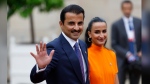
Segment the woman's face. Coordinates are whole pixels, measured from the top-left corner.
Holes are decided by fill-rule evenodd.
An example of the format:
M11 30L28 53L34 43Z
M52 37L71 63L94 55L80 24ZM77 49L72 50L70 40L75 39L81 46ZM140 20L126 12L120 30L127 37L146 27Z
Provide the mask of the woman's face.
M92 43L94 43L94 44L99 46L104 45L107 39L107 26L105 22L94 22L92 25L91 31L88 31L88 34L91 39L92 39Z

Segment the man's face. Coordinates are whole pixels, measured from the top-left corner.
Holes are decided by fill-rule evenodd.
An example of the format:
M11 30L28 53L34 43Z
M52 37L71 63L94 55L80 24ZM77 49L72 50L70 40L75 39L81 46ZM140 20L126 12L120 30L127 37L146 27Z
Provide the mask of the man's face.
M76 41L78 39L82 32L83 31L84 17L82 13L78 14L73 13L71 12L67 12L65 15L64 25L61 20L59 23L62 30L65 34L67 36L72 39Z
M122 6L122 10L123 14L127 17L130 17L132 10L132 4L128 3L124 3Z

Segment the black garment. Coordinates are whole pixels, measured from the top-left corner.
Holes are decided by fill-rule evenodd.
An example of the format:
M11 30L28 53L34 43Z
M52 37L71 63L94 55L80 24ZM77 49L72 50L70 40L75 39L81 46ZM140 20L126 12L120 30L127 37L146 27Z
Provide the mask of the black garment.
M111 35L111 45L112 47L115 51L117 56L118 68L119 72L118 70L118 75L120 83L120 84L124 84L126 78L126 74L128 73L130 77L129 76L130 80L130 81L134 81L135 83L130 83L133 84L139 84L137 83L139 80L139 76L141 75L134 74L136 75L131 75L133 74L129 72L128 67L129 63L127 61L126 54L129 50L128 40L127 33L126 31L124 22L122 18L112 24ZM136 43L136 52L142 51L141 50L141 20L137 18L133 17L133 22L135 35Z

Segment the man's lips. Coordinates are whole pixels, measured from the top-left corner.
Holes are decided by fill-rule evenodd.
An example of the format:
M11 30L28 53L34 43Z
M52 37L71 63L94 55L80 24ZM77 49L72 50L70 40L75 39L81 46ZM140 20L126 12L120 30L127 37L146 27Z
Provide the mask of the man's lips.
M74 35L79 35L81 33L79 32L73 32Z
M78 30L79 31L75 30L70 31L73 33L76 32L80 33L82 31Z

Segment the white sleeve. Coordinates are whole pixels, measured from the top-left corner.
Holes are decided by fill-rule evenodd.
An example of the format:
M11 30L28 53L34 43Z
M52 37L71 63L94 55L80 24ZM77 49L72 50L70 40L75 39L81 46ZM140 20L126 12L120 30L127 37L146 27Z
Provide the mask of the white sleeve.
M45 68L41 69L38 68L38 64L36 64L36 73L37 73L41 72L45 70L47 66Z

